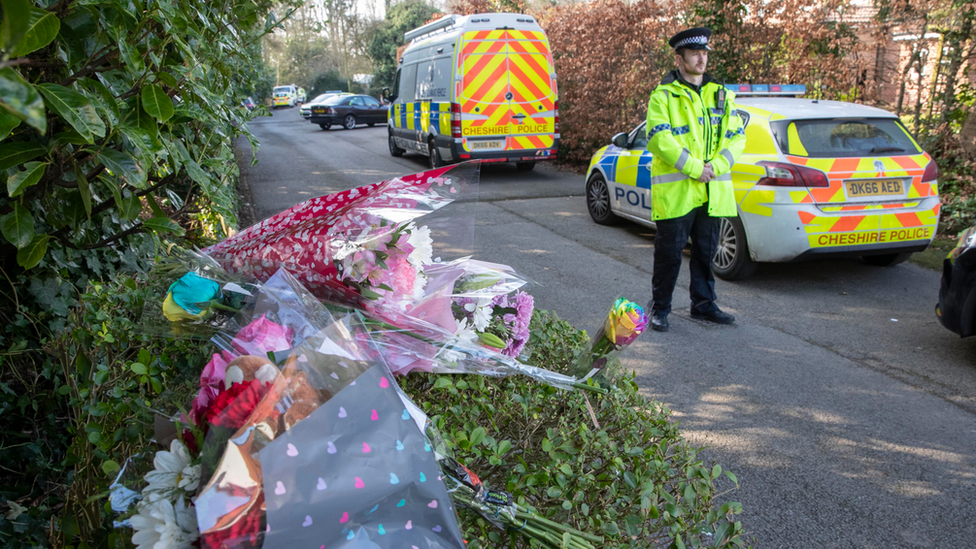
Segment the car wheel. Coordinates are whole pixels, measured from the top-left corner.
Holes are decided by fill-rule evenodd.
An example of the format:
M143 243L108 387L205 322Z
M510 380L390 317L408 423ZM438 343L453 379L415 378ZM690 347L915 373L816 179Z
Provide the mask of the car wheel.
M319 125L321 129L327 131L330 129L331 125L329 124L320 123Z
M905 261L911 256L911 253L892 253L888 254L863 256L862 259L869 265L880 267L886 267L896 265Z
M444 166L444 163L442 159L438 149L435 144L433 140L431 140L428 145L429 155L429 165L431 169L438 168Z
M394 137L391 132L388 137L388 142L390 154L395 157L401 157L405 152L405 150L397 146Z
M740 219L736 217L731 218L722 218L720 222L719 239L716 252L712 261L713 273L725 280L739 280L744 279L752 275L758 265L750 258L744 229Z
M613 225L620 222L620 218L613 213L611 209L611 203L609 190L605 179L599 172L595 172L587 182L586 195L587 208L591 217L596 224L607 225Z
M516 162L516 168L520 171L532 171L535 166L535 162Z
M345 129L350 130L354 129L357 123L355 117L350 114L345 117L344 121L344 125Z

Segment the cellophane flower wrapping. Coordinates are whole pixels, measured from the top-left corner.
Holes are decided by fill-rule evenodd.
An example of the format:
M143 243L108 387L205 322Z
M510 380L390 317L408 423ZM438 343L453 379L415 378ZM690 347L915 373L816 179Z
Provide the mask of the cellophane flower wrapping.
M423 296L427 280L423 270L441 253L458 254L471 249L474 221L471 209L477 194L479 167L477 163L447 167L385 181L309 200L273 216L204 251L231 273L264 281L281 268L290 272L317 297L338 303L368 309L379 307L398 309ZM441 212L443 206L460 201L447 215Z
M159 290L155 299L147 300L138 329L148 334L189 338L208 339L252 300L257 287L249 279L229 273L210 257L196 249L185 249L173 246L167 250L164 257L160 257L151 273L151 280Z
M233 384L219 393L203 415L209 430L200 455L203 463L202 487L194 502L201 547L294 547L297 540L333 547L401 547L404 539L420 547L445 548L462 547L456 516L428 442L413 416L416 408L399 388L368 336L358 314L335 319L284 270L268 281L251 311L237 322L244 325L235 337L225 334L220 339L230 353L239 349L233 342L248 334L269 332L272 337L244 339L274 340L282 329L262 330L264 319L271 318L290 334L293 347L258 355L242 355L236 359L240 373L225 370L225 381L233 376Z
M592 338L589 348L577 357L574 368L575 374L584 380L593 377L612 384L619 375L619 362L617 355L636 340L639 335L645 331L649 322L649 318L641 306L620 296L613 304Z

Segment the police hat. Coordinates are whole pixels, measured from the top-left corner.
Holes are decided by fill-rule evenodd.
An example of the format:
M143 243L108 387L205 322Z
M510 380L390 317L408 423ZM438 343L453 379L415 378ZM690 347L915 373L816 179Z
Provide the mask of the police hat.
M685 48L695 50L712 50L708 45L708 39L712 33L711 28L702 27L684 30L674 35L669 41L669 45L676 51L681 48Z

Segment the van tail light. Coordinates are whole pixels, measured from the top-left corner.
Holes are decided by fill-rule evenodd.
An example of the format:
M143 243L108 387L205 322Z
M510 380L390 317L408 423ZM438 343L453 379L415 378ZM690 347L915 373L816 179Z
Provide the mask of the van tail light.
M559 112L559 104L558 100L554 102L554 133L558 134L560 133Z
M461 115L461 109L459 103L451 103L451 132L453 138L462 138Z
M824 172L803 166L787 163L767 161L761 161L756 163L766 169L766 176L760 179L757 184L761 185L795 187L830 187L829 180Z
M921 182L929 182L937 180L939 174L937 165L934 159L927 164L922 177Z

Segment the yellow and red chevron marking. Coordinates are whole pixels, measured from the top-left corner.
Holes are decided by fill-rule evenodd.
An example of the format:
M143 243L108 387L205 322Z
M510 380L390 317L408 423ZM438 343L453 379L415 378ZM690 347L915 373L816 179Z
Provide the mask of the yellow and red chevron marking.
M462 114L462 134L466 136L512 136L506 140L508 149L535 149L551 147L555 141L552 135L534 135L554 132L555 92L551 76L551 57L544 33L535 31L473 31L465 34L457 62L463 77L456 87ZM513 120L512 115L520 115L520 121Z
M507 38L515 40L531 40L547 42L547 39L545 33L540 31L516 30L509 30L507 33Z
M844 181L851 178L886 177L911 177L907 198L917 198L937 195L935 184L921 182L921 177L930 158L927 154L913 156L850 158L809 158L793 156L787 157L790 162L820 170L827 174L830 186L825 188L811 188L807 191L814 201L820 203L845 202ZM810 202L801 191L793 191L789 194L794 203ZM880 162L884 170L878 171L875 162Z

